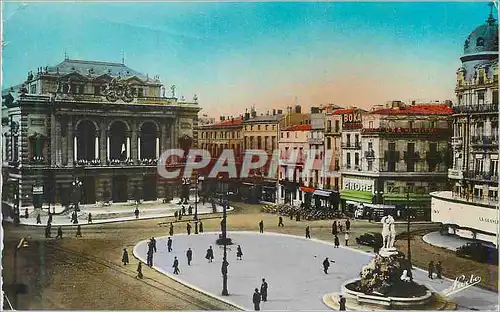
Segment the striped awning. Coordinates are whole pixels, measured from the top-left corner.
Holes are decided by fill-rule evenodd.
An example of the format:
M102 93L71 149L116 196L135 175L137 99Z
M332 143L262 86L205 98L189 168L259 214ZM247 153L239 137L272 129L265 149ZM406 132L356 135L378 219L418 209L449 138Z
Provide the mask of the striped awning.
M320 190L315 190L313 194L314 195L329 197L330 196L332 192L328 191Z

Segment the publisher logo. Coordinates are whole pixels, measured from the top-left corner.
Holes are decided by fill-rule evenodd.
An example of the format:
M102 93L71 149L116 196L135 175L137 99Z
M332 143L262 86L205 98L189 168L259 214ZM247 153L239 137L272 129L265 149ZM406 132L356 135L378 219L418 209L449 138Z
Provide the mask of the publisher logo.
M477 284L481 282L481 277L471 274L469 277L465 275L463 275L456 277L452 286L442 291L442 295L447 296L457 293L464 290Z

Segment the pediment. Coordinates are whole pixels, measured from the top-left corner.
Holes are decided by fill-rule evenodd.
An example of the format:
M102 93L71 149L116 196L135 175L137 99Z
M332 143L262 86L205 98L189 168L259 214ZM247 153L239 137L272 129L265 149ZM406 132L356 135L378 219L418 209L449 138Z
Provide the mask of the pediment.
M111 76L107 74L103 74L103 75L97 77L93 79L93 83L94 82L100 83L99 82L105 83L109 82L114 78L112 77Z
M143 85L145 84L144 81L143 81L136 76L133 76L125 79L122 79L128 83L128 84L137 85Z
M62 77L63 80L82 81L88 81L88 79L80 74L76 72L73 72L63 76Z

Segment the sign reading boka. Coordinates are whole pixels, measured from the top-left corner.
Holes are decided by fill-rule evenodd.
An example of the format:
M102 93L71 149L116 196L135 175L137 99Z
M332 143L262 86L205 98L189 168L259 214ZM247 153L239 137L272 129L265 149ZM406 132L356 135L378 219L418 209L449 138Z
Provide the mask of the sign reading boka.
M456 278L452 286L442 291L442 295L444 296L448 296L464 290L477 284L481 282L481 277L472 275L471 273L470 277L465 276L467 275L462 275Z

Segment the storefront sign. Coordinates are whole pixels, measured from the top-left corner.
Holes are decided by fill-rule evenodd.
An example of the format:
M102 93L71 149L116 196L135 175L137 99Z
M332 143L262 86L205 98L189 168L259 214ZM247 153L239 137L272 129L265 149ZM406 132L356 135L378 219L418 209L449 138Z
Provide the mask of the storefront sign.
M33 195L43 195L44 191L43 190L43 185L39 186L33 186Z
M343 114L343 123L346 124L353 124L360 123L362 122L361 115L359 112L351 112L353 113Z
M344 190L350 190L361 191L372 192L373 188L373 184L368 184L360 182L350 181L344 181Z

